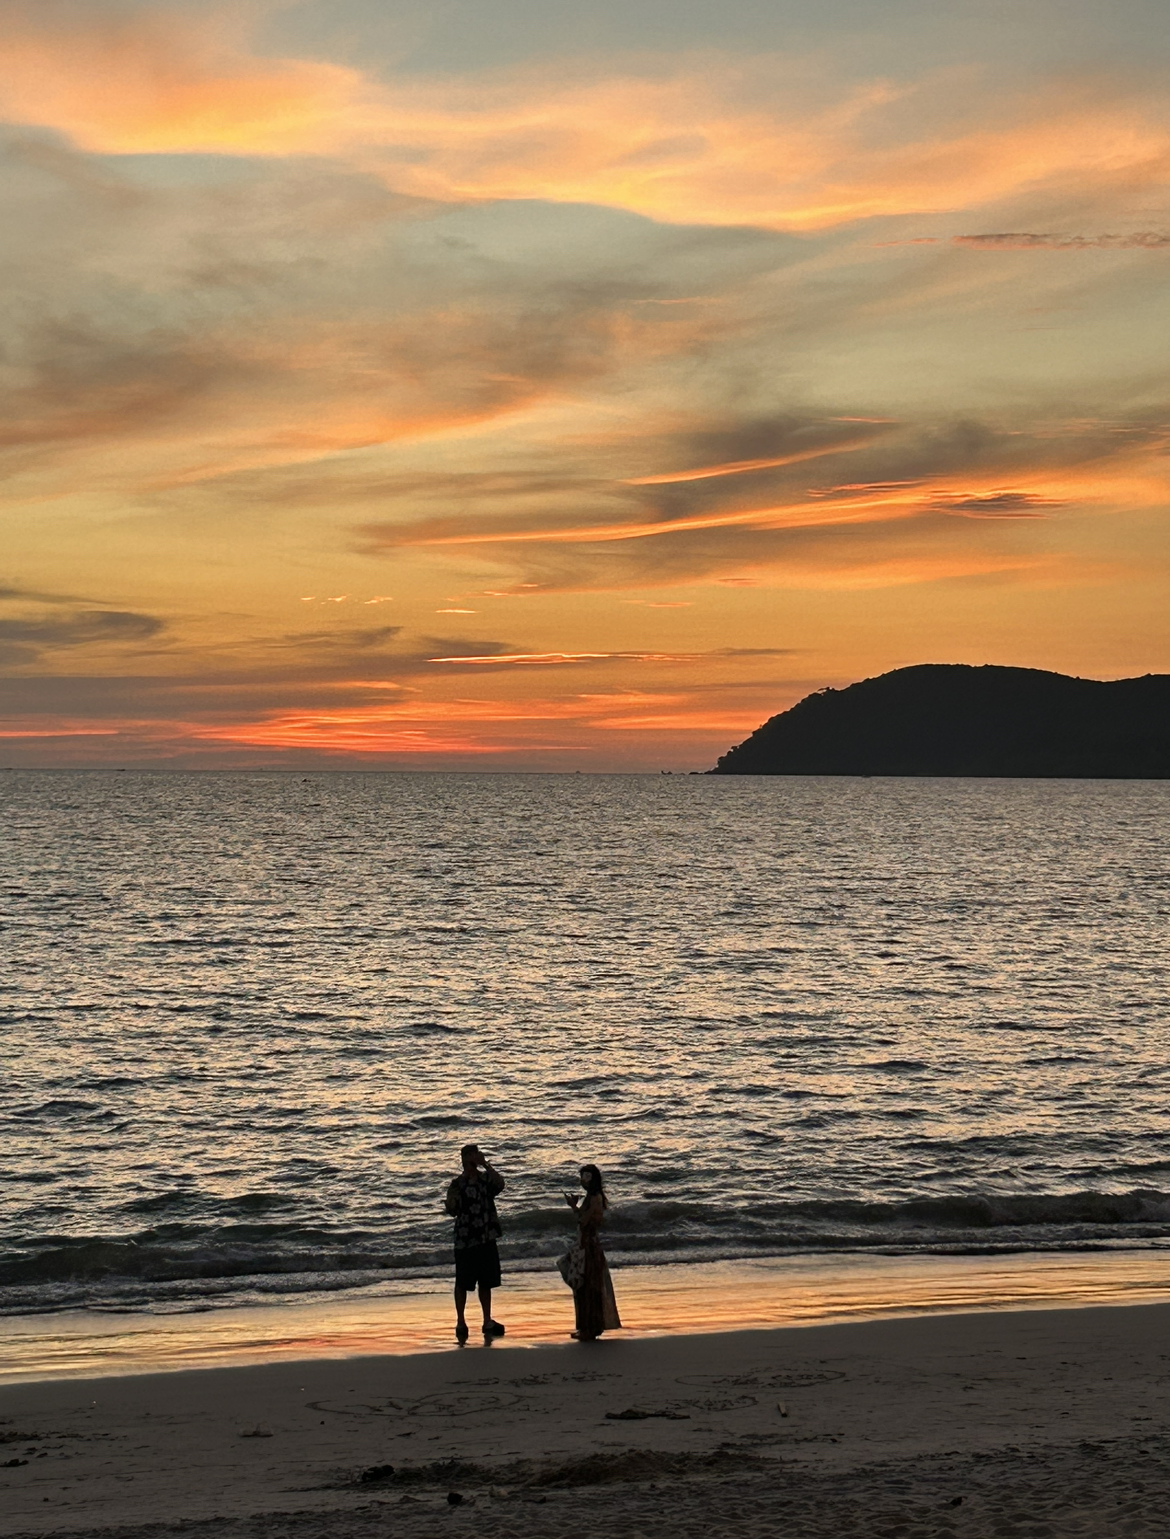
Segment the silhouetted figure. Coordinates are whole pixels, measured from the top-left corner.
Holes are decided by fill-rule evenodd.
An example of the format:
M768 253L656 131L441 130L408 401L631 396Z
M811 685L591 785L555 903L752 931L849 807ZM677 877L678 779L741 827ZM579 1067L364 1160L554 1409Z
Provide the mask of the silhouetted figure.
M576 1214L579 1226L579 1247L583 1255L583 1278L580 1285L574 1288L576 1327L573 1337L582 1341L594 1341L603 1331L622 1328L608 1265L599 1240L599 1232L609 1205L601 1172L595 1164L587 1164L580 1169L579 1177L584 1193L581 1197L565 1192L566 1200Z
M488 1340L505 1334L505 1327L491 1318L491 1291L501 1284L501 1272L497 1242L502 1232L494 1198L505 1189L505 1180L490 1164L475 1143L461 1149L462 1173L451 1182L446 1192L445 1209L454 1219L455 1301L457 1314L456 1339L462 1343L468 1339L469 1331L464 1317L467 1293L478 1290L483 1316L483 1334Z

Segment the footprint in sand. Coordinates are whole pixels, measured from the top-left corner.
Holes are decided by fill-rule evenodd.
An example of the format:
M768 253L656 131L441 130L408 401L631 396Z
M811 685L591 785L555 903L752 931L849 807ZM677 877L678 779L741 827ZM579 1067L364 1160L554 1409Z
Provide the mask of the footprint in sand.
M737 1388L771 1390L804 1388L840 1380L846 1377L843 1371L819 1370L798 1370L758 1374L722 1375L699 1374L682 1376L675 1381L688 1386L704 1388Z
M495 1412L503 1409L530 1408L523 1405L521 1396L505 1390L448 1390L415 1399L391 1398L374 1403L359 1403L323 1400L309 1403L312 1409L325 1413L353 1416L409 1417L442 1417L463 1416Z
M618 1374L587 1371L569 1374L552 1372L541 1374L534 1374L506 1381L512 1385L519 1387L539 1387L550 1385L573 1383L588 1383L622 1377Z

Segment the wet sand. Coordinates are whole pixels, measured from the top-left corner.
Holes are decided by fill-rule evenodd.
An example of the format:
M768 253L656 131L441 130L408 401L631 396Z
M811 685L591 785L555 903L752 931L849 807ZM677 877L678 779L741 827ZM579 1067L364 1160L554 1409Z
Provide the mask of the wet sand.
M10 1385L0 1390L0 1530L10 1535L206 1535L208 1539L382 1539L388 1535L577 1536L763 1535L1048 1536L1165 1535L1170 1507L1170 1304L999 1311L809 1327L605 1341L508 1351L495 1347Z
M1165 1250L966 1255L882 1256L866 1253L778 1257L614 1269L626 1338L717 1332L994 1308L1056 1308L1111 1303L1170 1302L1170 1261ZM450 1279L427 1279L343 1291L317 1297L168 1313L63 1312L5 1318L0 1326L0 1384L68 1376L83 1377L310 1359L437 1351L451 1346L453 1320ZM506 1347L562 1343L572 1323L572 1300L549 1263L541 1271L507 1273L496 1311L512 1328Z

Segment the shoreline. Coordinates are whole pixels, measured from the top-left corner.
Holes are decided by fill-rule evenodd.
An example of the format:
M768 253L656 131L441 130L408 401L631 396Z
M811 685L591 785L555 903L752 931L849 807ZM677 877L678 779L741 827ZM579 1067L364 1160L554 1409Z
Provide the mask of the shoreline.
M508 1352L487 1348L16 1385L0 1388L0 1524L5 1535L163 1536L180 1527L206 1539L378 1539L452 1534L555 1539L593 1531L698 1538L713 1532L753 1539L783 1531L811 1539L850 1533L952 1535L1152 1536L1163 1532L1170 1477L1166 1367L1170 1359L1170 1303L1124 1308L1025 1309L602 1342Z
M1170 1303L1170 1259L1161 1249L1133 1251L1022 1253L970 1256L881 1257L860 1253L613 1268L625 1328L617 1339L687 1338L725 1332L820 1327L838 1323L962 1314ZM449 1279L428 1279L390 1293L376 1287L310 1299L161 1312L66 1311L4 1318L0 1354L0 1386L114 1378L200 1370L456 1351ZM565 1342L572 1327L572 1298L554 1272L508 1274L492 1305L509 1330L494 1350L541 1348Z

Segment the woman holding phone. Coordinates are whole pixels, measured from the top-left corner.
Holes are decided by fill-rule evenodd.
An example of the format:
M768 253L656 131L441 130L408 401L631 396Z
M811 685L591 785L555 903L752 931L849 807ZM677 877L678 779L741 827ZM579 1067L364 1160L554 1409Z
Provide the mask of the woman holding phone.
M580 1196L565 1192L566 1201L576 1214L580 1233L579 1243L584 1259L584 1275L581 1285L573 1289L576 1320L574 1338L583 1341L595 1340L606 1330L621 1328L610 1272L599 1239L599 1232L609 1205L601 1172L595 1164L581 1166L579 1177L583 1192Z

